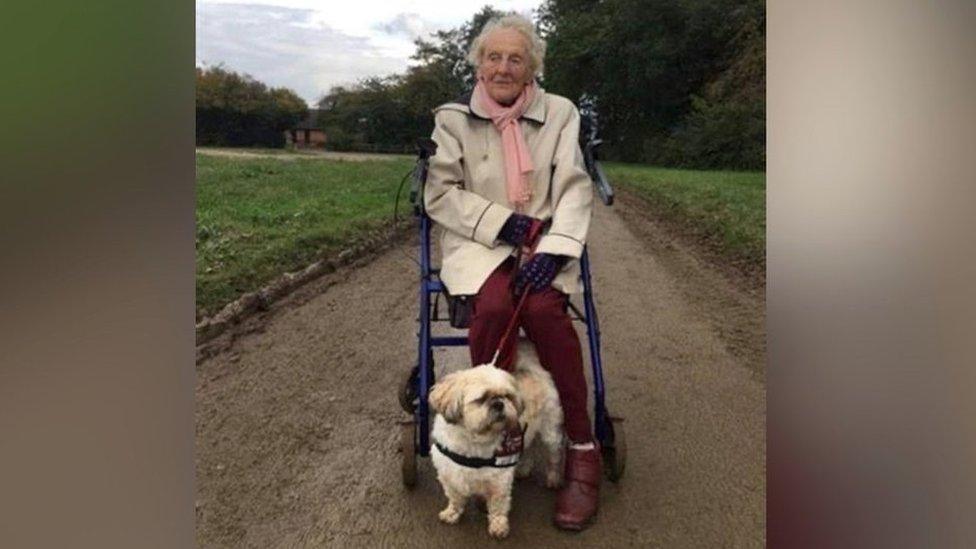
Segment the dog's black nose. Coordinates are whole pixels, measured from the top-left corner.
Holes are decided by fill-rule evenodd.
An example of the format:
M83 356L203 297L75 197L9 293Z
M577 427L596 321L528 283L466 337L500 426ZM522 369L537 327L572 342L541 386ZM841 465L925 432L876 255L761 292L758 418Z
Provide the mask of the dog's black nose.
M490 407L492 411L498 412L502 412L504 409L504 404L501 400L496 400L491 403Z

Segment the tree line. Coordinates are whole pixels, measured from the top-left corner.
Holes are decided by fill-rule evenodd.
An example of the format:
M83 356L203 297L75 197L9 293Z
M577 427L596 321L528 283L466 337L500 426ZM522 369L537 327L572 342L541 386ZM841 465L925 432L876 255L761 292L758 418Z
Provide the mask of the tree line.
M614 159L685 167L763 169L765 162L765 10L763 0L547 0L540 11L539 24L549 46L545 79L549 89L573 99L583 94L595 97L601 118L601 131L607 142L605 150Z
M593 100L599 113L600 135L606 141L601 155L606 159L684 167L746 169L765 169L765 9L763 0L546 0L536 14L536 26L548 46L542 87L578 102L583 96ZM416 40L415 65L402 74L366 79L354 85L334 88L319 101L320 119L333 149L354 150L375 147L392 150L408 150L415 138L432 132L431 108L461 95L473 85L473 73L464 56L486 21L501 13L487 5L461 26Z
M547 90L578 102L585 97L593 101L599 114L600 136L606 141L601 153L604 159L682 167L744 169L765 169L765 8L763 0L545 0L535 15L536 27L548 44L544 74L539 83ZM403 73L366 78L352 85L334 87L318 101L320 126L326 131L328 147L336 150L409 151L417 137L430 136L433 126L432 108L463 94L473 86L474 74L466 59L467 50L486 22L502 13L487 5L461 26L415 40L414 64ZM283 146L283 132L307 115L306 104L292 91L268 86L220 67L197 70L197 144Z
M271 88L247 75L241 75L220 66L206 68L196 67L196 144L215 146L253 146L282 147L285 143L284 131L308 116L308 107L304 100L291 90L284 88Z

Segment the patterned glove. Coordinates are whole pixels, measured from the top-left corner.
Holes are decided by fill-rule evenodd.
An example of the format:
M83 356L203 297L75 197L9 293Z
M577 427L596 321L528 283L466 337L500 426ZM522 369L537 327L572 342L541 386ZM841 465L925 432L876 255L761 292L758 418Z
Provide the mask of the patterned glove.
M517 247L524 244L531 226L533 219L529 216L513 213L506 221L498 234L497 238Z
M515 280L515 294L520 296L526 287L532 293L544 290L550 286L559 271L568 259L564 256L555 255L544 253L537 253L518 271Z

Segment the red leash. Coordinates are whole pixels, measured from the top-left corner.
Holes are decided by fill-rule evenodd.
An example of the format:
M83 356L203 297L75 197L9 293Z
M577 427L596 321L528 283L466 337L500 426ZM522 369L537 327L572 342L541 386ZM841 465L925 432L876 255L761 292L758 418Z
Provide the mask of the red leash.
M506 342L516 329L521 310L530 292L525 288L516 307L491 361L490 364L497 367L497 361ZM543 225L541 221L537 220L533 220L528 233L526 241L531 244L526 260L531 259L537 244L538 237ZM517 256L515 269L517 270L520 266L520 257L522 254L522 248Z

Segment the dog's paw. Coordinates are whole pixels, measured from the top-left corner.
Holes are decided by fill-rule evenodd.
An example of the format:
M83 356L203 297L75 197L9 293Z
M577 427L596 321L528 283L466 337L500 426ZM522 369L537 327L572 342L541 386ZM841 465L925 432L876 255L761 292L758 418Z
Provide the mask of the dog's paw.
M456 524L459 520L462 514L462 511L453 507L449 505L448 507L443 510L439 513L439 519L443 522L447 524Z
M509 522L507 517L503 516L497 517L489 517L488 532L491 537L498 539L502 539L507 537L509 533Z

